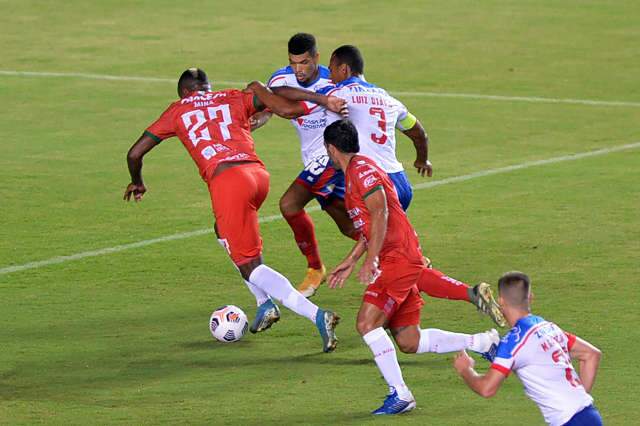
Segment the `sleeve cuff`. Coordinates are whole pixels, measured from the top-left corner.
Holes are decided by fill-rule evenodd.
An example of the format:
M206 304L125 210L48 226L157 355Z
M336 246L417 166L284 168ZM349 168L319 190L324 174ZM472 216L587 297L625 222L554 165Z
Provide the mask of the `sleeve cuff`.
M566 332L565 333L565 334L568 340L567 347L568 350L570 351L575 343L576 341L576 336L570 333Z
M160 143L163 139L159 137L147 130L145 130L143 134L149 137L155 141L156 143Z
M508 377L511 371L511 370L503 366L494 363L494 364L491 365L490 368L496 370L501 373L506 377Z
M382 190L383 188L384 187L380 184L379 184L372 188L363 195L363 199L365 199L367 198L374 193L379 190Z

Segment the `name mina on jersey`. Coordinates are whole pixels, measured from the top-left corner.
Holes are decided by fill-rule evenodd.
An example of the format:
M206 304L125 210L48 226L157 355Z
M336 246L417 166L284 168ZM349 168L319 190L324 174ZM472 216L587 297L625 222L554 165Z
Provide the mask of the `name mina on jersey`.
M538 316L529 315L518 321L510 331L501 341L498 347L496 356L491 367L506 375L513 370L522 382L526 393L539 407L547 423L553 426L565 424L579 411L593 403L593 398L587 393L571 363L569 352L575 341L575 336L564 332L556 325Z
M399 122L407 117L408 110L401 102L388 94L385 90L367 82L363 79L354 76L335 85L322 88L319 93L340 97L347 101L350 121L355 125L359 135L360 153L372 159L387 173L396 173L404 170L403 166L396 158L396 148L395 127L404 130ZM329 112L327 125L341 118L338 114Z
M327 119L328 111L314 104L307 104L310 111L309 114L290 120L297 132L301 146L301 152L303 164L308 165L311 160L319 156L327 155L323 140L323 133L325 128L328 124ZM323 66L319 66L319 75L315 80L307 84L300 84L296 78L290 65L274 72L268 83L268 87L275 87L288 86L312 91L316 91L321 88L331 84L329 69Z

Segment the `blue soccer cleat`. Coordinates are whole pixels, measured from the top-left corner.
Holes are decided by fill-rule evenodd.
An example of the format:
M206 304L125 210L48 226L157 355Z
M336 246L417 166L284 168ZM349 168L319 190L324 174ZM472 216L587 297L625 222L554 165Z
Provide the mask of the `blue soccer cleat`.
M323 341L323 353L332 352L336 348L338 340L335 334L335 329L339 322L340 318L338 315L333 312L323 310L318 308L315 322Z
M270 298L258 307L255 318L250 328L251 333L255 334L256 333L263 331L269 328L280 319L280 312L278 307Z
M410 393L410 400L404 400L399 397L397 392L394 388L393 391L387 395L382 406L372 412L373 415L393 415L408 412L412 410L416 407L416 401Z

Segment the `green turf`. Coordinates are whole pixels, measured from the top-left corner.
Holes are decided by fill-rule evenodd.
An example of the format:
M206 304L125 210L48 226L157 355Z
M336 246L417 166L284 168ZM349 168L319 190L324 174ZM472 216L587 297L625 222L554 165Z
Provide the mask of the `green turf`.
M0 424L54 423L199 424L542 424L542 417L513 376L493 400L484 400L470 392L455 375L448 355L399 356L406 379L418 401L417 411L397 419L372 419L368 414L384 395L385 386L353 325L363 288L353 280L341 291L323 290L314 300L343 314L338 352L324 355L312 324L287 312L273 330L229 346L213 342L206 327L210 310L224 303L238 304L253 318L253 300L212 236L206 235L0 276ZM192 64L206 68L213 81L263 80L286 62L286 40L295 31L313 32L318 37L323 59L339 44L354 43L364 50L367 79L390 90L640 102L638 3L585 1L316 2L313 6L288 2L197 2L188 6L169 1L33 2L4 1L0 17L2 70L87 73L173 78ZM640 148L515 171L417 191L409 213L427 253L439 268L462 280L494 282L504 270L521 269L533 275L536 311L602 348L604 357L593 394L607 424L630 425L637 409L635 356L640 336L636 329L640 243ZM128 179L124 158L129 145L175 96L174 83L0 75L0 219L0 268L210 227L212 223L208 194L178 140L166 141L147 157L144 172L149 192L139 206L120 201ZM640 107L543 103L409 96L400 97L426 125L432 139L431 153L438 179L639 141ZM258 150L271 172L271 194L261 211L264 216L278 214L277 199L300 169L298 143L289 123L275 119L255 134ZM305 265L283 220L262 224L266 261L296 282ZM483 331L492 324L463 303L428 299L422 325L467 332ZM325 263L335 265L351 246L324 214L315 211L314 218ZM399 156L407 166L412 162L412 144L400 137ZM422 181L410 172L414 184Z

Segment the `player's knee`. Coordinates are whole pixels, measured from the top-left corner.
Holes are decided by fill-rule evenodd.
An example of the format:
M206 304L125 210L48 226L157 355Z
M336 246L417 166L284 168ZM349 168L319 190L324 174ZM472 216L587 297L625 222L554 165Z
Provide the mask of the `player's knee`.
M374 325L371 321L366 318L362 319L358 319L356 322L356 329L361 336L363 336L378 327Z
M416 353L418 349L418 342L416 341L414 342L407 339L403 339L405 340L396 340L397 345L401 352L406 353Z
M301 209L296 201L286 193L279 199L279 206L282 216L288 216L293 215L299 212Z

